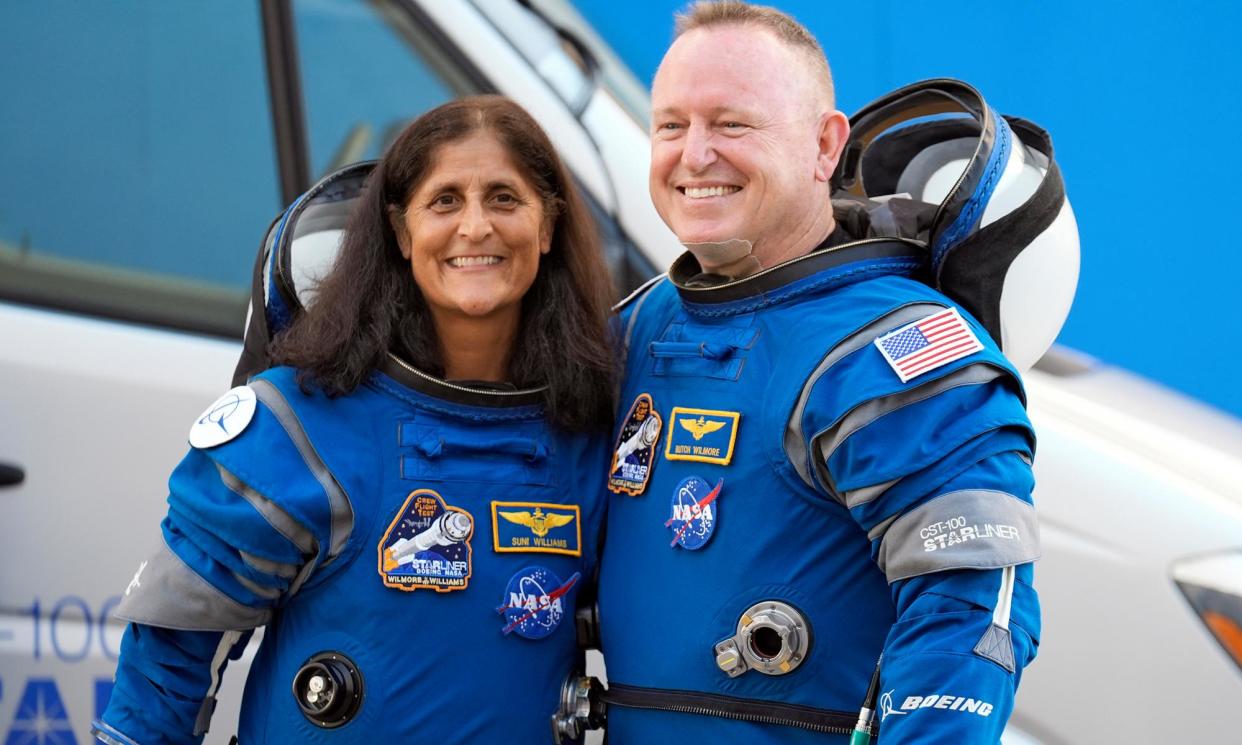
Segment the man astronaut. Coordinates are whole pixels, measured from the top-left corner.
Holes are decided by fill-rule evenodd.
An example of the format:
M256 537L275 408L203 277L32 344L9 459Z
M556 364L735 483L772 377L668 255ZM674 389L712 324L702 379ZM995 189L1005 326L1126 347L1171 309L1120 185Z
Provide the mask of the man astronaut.
M667 272L622 303L617 320L627 359L616 447L646 465L641 480L609 478L611 498L599 586L601 638L608 668L608 733L612 743L758 742L762 743L843 742L857 728L887 745L919 742L998 743L1022 672L1035 655L1041 620L1031 570L1039 551L1030 466L1035 444L1018 372L978 320L926 283L927 257L877 235L864 212L831 206L830 185L850 132L849 120L835 108L832 79L823 51L805 28L779 11L738 2L698 3L679 19L678 34L654 78L650 191L657 211L688 250ZM633 439L649 410L664 427L656 442ZM864 698L876 717L858 722Z

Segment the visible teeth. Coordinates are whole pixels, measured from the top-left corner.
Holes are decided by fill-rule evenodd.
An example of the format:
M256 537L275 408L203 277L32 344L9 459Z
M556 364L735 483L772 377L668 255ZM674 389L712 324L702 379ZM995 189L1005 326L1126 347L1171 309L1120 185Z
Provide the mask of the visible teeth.
M695 199L717 196L722 196L733 193L741 189L737 186L715 186L698 188L692 187L687 187L683 190L687 197Z
M454 267L461 267L496 264L502 260L498 257L494 256L466 256L462 257L454 257L449 260L450 265Z

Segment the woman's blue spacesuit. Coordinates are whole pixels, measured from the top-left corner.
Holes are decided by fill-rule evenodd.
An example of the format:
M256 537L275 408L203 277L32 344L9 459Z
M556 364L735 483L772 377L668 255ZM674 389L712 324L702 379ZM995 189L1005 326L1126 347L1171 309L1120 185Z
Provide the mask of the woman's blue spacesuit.
M117 613L129 621L111 702L97 725L99 733L120 743L197 742L206 729L227 658L237 659L254 629L265 626L265 638L252 665L241 715L239 742L533 742L546 740L560 684L579 659L573 619L574 601L592 565L605 503L596 484L606 446L601 437L571 436L546 422L537 391L488 390L438 381L392 358L353 394L335 398L300 391L291 368L272 369L226 395L205 413L192 434L224 430L225 443L192 449L172 475L163 546L136 575ZM253 416L245 422L250 391L255 397Z

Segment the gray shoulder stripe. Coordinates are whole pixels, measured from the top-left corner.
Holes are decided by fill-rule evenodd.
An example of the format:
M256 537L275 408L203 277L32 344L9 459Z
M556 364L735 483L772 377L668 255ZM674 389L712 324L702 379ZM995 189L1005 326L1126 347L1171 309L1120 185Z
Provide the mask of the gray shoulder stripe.
M283 396L269 381L258 379L249 383L260 401L271 410L293 441L304 461L321 485L329 501L331 519L330 540L325 565L333 560L346 546L354 525L353 509L346 493L320 457L311 443L295 413Z
M611 313L617 313L660 281L667 277L667 273L661 273L650 278L638 287L623 299L612 306Z
M1002 370L989 365L973 364L913 388L907 389L886 397L869 401L854 408L831 427L813 436L814 446L820 460L826 462L839 446L851 435L885 415L938 395L953 388L986 383L1002 375ZM850 503L847 499L846 507L852 508L864 502Z
M626 329L623 342L623 349L628 353L632 337L633 330L643 305L650 296L650 292L659 282L666 278L666 274L661 274L646 283L628 298L613 309L618 310L624 307L631 299L638 297L637 304L630 316Z
M943 309L944 305L928 303L917 303L901 307L870 323L839 342L830 350L804 384L786 426L784 444L786 454L800 477L808 486L815 488L810 459L810 452L802 430L802 420L811 390L828 369L849 354L873 342L882 332L908 323Z
M217 463L216 467L225 486L249 502L264 519L280 534L294 544L302 554L309 556L318 555L318 544L312 533L286 511L274 502L242 482L233 474Z
M876 561L890 582L940 571L963 568L991 569L1031 562L1040 556L1039 528L1035 511L1030 503L1002 491L980 489L955 491L940 495L901 515L883 534Z
M290 580L297 576L298 566L273 561L239 550L242 560L248 565L261 572L284 579Z
M190 568L161 541L159 550L146 562L117 606L114 615L119 619L170 629L194 631L232 631L256 628L267 623L271 616L270 609L249 607L237 602L210 584Z

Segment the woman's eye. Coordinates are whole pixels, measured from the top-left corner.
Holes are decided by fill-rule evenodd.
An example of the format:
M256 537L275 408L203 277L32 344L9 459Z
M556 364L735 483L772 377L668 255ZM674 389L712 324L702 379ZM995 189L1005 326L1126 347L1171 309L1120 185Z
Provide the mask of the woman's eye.
M442 208L451 207L456 204L456 197L450 194L441 194L433 199L432 204L433 207Z

